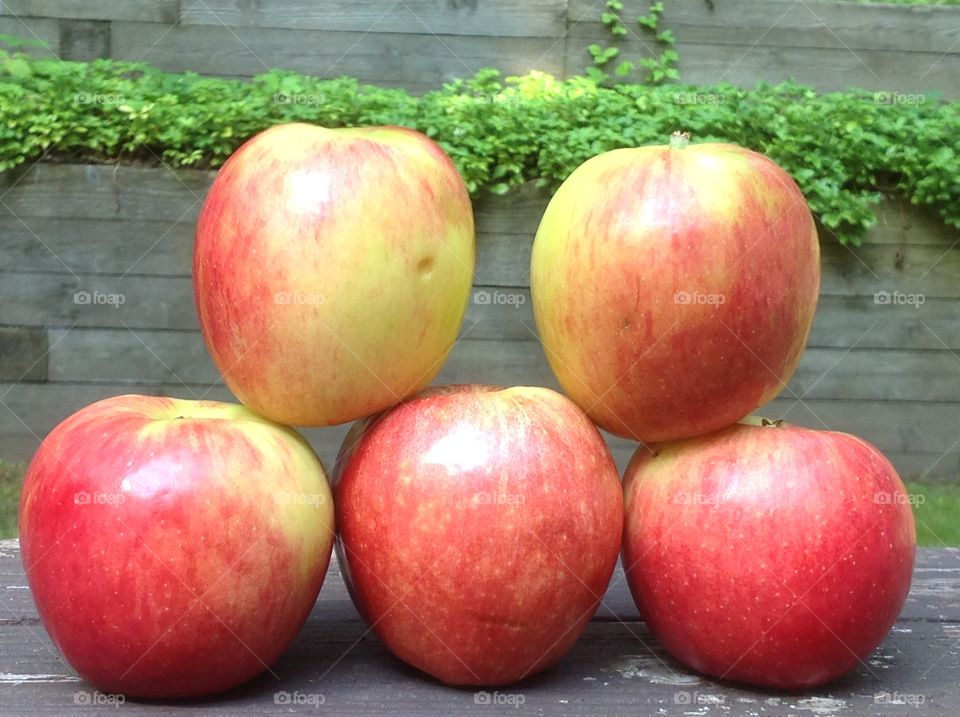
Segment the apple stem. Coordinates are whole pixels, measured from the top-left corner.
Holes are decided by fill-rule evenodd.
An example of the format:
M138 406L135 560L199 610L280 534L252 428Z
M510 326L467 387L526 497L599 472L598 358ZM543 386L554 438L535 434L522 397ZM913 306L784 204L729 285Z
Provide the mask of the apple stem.
M761 426L768 427L780 427L784 423L784 419L778 419L772 420L765 418L761 418Z
M670 146L673 149L684 149L689 144L690 138L690 132L676 131L671 135Z

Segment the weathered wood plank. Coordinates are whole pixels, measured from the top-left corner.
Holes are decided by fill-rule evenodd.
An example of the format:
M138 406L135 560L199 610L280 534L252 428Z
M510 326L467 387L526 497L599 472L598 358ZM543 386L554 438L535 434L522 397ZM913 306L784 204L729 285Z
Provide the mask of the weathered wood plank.
M0 456L5 460L28 461L44 436L61 421L84 406L106 397L134 393L237 402L224 385L205 386L174 384L158 385L39 383L0 383ZM332 467L349 424L325 428L306 428L301 430L313 446L327 467ZM619 468L623 471L638 444L617 437L606 436Z
M97 218L35 217L14 218L0 213L0 267L31 272L93 274L122 274L126 273L184 277L190 275L195 221L134 220Z
M221 377L209 359L200 332L75 328L49 330L49 381L66 383L88 382L95 383L167 384L178 383L201 387L220 382ZM948 351L918 351L911 348L893 350L848 348L808 348L784 396L794 395L805 400L852 400L960 402L960 353ZM445 383L501 383L509 385L532 384L558 388L539 343L532 335L523 341L475 338L473 325L468 322L437 381ZM48 343L43 340L31 354L43 355ZM10 343L25 330L13 329Z
M50 57L58 55L60 43L60 31L59 24L56 20L31 17L5 16L0 11L0 34L13 36L34 42L44 43L43 47L22 47L17 50L35 57ZM2 182L0 184L0 194L2 194ZM4 174L0 172L0 182Z
M877 445L905 475L924 476L929 479L954 478L960 473L960 442L956 429L960 412L955 403L943 402L804 399L800 401L785 391L781 396L757 410L755 414L817 428L827 428L856 434ZM31 455L39 440L60 421L82 406L110 395L141 393L194 398L204 396L217 400L234 400L224 386L168 384L90 383L0 383L0 454L6 458L20 460ZM458 369L458 358L454 357L437 382L486 382L503 385L518 384L557 386L544 365L537 369L537 375L518 374L515 381L504 381L504 370L494 362L483 363L476 370ZM315 434L317 449L323 459L332 462L336 455L341 435L334 429L322 429ZM636 446L625 440L611 439L610 444L621 471ZM481 360L465 350L464 367Z
M28 223L31 217L58 219L64 218L142 220L196 222L202 202L215 174L211 171L111 165L78 165L39 163L0 174L0 193L7 208L0 207L0 218L19 217Z
M176 221L183 224L174 231L183 232L195 223L204 197L216 173L209 171L118 166L41 164L0 174L0 192L8 210L0 207L0 251L10 251L6 242L22 242L29 233L17 217L45 242L55 245L66 228L64 219L157 222L167 228ZM869 233L865 244L937 245L946 250L960 240L960 231L946 226L932 210L913 206L896 197L890 197L877 205L878 223ZM474 211L479 235L520 235L531 243L550 195L529 183L500 196L483 193L474 200ZM139 254L146 252L162 233L160 226L149 225L147 231L117 225L114 231ZM82 237L94 232L80 223L77 230ZM78 271L102 271L91 267L78 267ZM832 237L824 236L824 244L833 243ZM112 254L118 247L104 248Z
M0 381L45 381L48 377L48 354L47 331L36 327L14 327L0 326Z
M61 59L80 62L92 62L96 60L109 58L111 44L110 23L102 20L64 20L60 22L61 32L59 54Z
M927 245L865 244L859 247L844 246L831 239L823 239L821 243L822 295L849 296L872 296L878 292L924 295L924 299L960 297L960 243L955 250L948 245ZM494 286L529 286L529 264L533 235L492 234L484 245L478 246L477 283Z
M165 331L148 331L121 329L83 329L50 329L49 380L56 382L127 383L134 387L143 384L188 384L199 392L214 384L222 383L221 376L212 363L199 332Z
M5 0L0 5L0 16L9 15L15 16L88 20L122 20L152 22L170 24L177 22L180 8L180 0Z
M892 244L866 245L855 247L841 246L828 240L821 243L822 295L844 297L862 296L875 298L878 310L916 308L918 316L926 312L925 307L932 299L960 299L960 248L917 245L902 247ZM150 265L140 266L148 258L143 252L127 249L120 251L116 259L83 259L77 247L63 247L70 242L69 237L48 242L32 229L4 244L9 255L18 261L13 265L21 272L37 271L26 262L26 254L43 257L43 268L55 270L59 280L70 279L80 288L79 284L107 284L117 287L134 284L139 278L121 276L122 272L143 273ZM478 286L499 287L523 287L529 285L529 265L532 236L489 234L478 237L475 282ZM149 278L176 281L188 280L189 268L180 263L188 260L192 242L187 226L180 223L165 234L159 225L144 226L144 232L151 230L147 254L160 248L154 263L163 262L166 253L168 264L156 267L165 270L179 268L175 275ZM80 273L91 264L120 272L85 276ZM136 294L136 285L126 293ZM82 275L75 279L67 271Z
M535 235L541 219L551 196L547 190L535 188L533 181L511 188L507 194L497 195L487 192L483 192L473 200L473 206L477 227L485 233L506 235L515 234L531 237Z
M282 707L284 713L316 714L315 703L334 714L419 716L441 714L538 716L543 715L611 715L629 717L639 714L684 715L847 715L851 717L897 713L905 708L918 717L952 716L958 688L951 676L960 666L952 646L957 637L954 623L899 623L867 661L843 679L826 687L795 694L717 683L688 671L665 653L642 622L593 621L564 660L543 675L517 685L487 690L455 689L438 684L392 657L360 620L311 619L273 669L275 676L265 675L232 692L200 703L206 711L237 715L276 715L284 699L300 699L304 703ZM94 699L94 688L74 678L39 625L17 625L0 630L0 651L15 668L10 675L50 675L45 683L25 681L8 689L8 703L17 715L105 714L104 706L76 705ZM124 715L176 714L199 703L189 702L175 707L128 701L122 707ZM498 700L502 710L492 712L488 700ZM923 674L941 656L935 670Z
M193 220L174 220L46 217L12 217L0 208L0 267L31 272L122 275L126 274L186 277L190 275L195 224ZM528 256L521 268L508 263L517 253L511 245L518 241L517 235L497 235L486 233L481 225L477 238L477 281L499 286L528 282Z
M107 326L112 327L192 329L197 327L190 277L120 276L116 275L72 276L68 274L32 274L24 272L0 272L0 319L3 323L34 326L50 325L57 326Z
M302 0L273 0L267 5L236 0L205 0L205 2L184 4L181 15L181 24L222 25L238 27L282 28L294 30L315 30L365 32L375 29L398 33L560 38L565 28L566 10L566 0L529 0L521 4L503 0L439 3L428 0L406 0L400 3L389 3L367 0L345 4L330 2L319 3Z
M831 295L868 295L884 292L927 297L960 297L960 251L940 246L920 246L901 247L894 245L863 245L859 247L843 246L835 242L823 241L821 247L822 282L821 293ZM890 306L898 300L894 297L889 302ZM881 298L877 304L884 305Z
M857 401L805 399L801 402L785 391L780 396L764 406L757 409L756 414L770 418L782 418L788 422L819 429L825 428L855 434L874 444L885 453L893 455L901 453L932 453L945 458L931 472L941 474L950 471L955 479L958 473L960 444L957 428L960 411L956 404L906 401Z
M683 35L678 35L677 50L680 56L678 66L684 82L697 85L725 82L745 88L752 88L760 81L776 83L792 80L815 88L820 91L840 91L853 88L908 94L923 94L934 88L946 99L960 97L960 55L931 52L906 52L890 50L858 50L751 45L696 44L685 41ZM579 31L576 26L567 42L565 70L568 75L580 73L593 62L585 48L591 43L606 40L601 32ZM622 58L642 58L650 55L652 43L632 40L622 45Z
M954 245L960 240L960 231L946 225L940 216L930 207L913 205L897 195L888 195L874 207L877 217L877 222L869 231L864 243L871 244L894 244L901 246L916 244L940 245L945 249ZM827 240L833 238L828 231L820 227L821 238Z
M825 49L862 50L894 50L904 52L928 52L960 54L960 21L955 8L934 5L914 6L874 4L868 8L852 3L822 2L806 3L787 0L738 0L738 2L679 2L666 5L661 24L671 29L683 43L731 45L746 49L755 43L762 46L808 48L812 51ZM571 37L579 37L580 33L602 35L598 8L589 0L570 0L569 18L582 20L571 32ZM633 19L638 8L629 6L623 16L631 30L637 29Z
M197 321L192 296L192 284L189 276L77 275L0 270L0 320L3 324L60 328L72 326L147 329L197 329ZM878 303L877 295L822 295L808 345L815 348L870 348L960 351L960 300L925 297L921 305L905 303L904 292L886 283L882 287L902 292L895 297L891 292L890 303ZM531 341L537 334L528 290L501 286L475 285L462 332L472 338ZM124 304L93 304L95 291L99 302L112 294L122 295ZM189 253L186 243L177 246L165 245L157 262L164 262L163 251ZM66 265L83 259L80 246L64 255ZM74 297L80 290L90 294L90 304L77 304ZM119 267L133 255L120 253ZM871 280L864 268L861 285ZM824 283L843 281L825 276ZM489 281L490 272L477 272Z
M115 22L112 29L113 55L116 59L131 60L140 59L168 71L191 71L228 76L252 76L273 68L283 68L322 77L352 76L366 82L387 86L401 86L414 91L428 90L457 77L471 76L482 67L495 66L506 74L522 74L535 67L559 76L563 69L563 44L548 38L475 37L466 35L435 35L423 36L389 32L391 27L378 25L369 32L348 32L298 31L294 40L289 30L265 28L230 28L219 26L178 26L174 29L158 24Z
M909 595L900 616L901 623L926 620L947 621L960 621L960 548L918 548L916 565ZM0 606L9 617L25 621L38 620L37 610L26 584L23 567L19 558L19 544L16 539L0 540ZM343 580L342 571L335 553L333 553L323 588L311 614L311 619L332 619L359 620L359 616L353 606ZM640 618L635 604L626 587L623 565L618 561L602 603L598 610L597 619L636 621Z
M958 551L920 551L912 597L932 604L944 617L912 616L910 600L895 626L875 652L851 674L826 687L794 695L718 683L688 671L670 658L639 620L623 581L616 575L603 601L615 610L601 612L565 659L542 676L496 691L502 701L500 712L522 715L635 715L639 712L678 715L722 713L758 715L817 714L874 715L901 708L908 697L910 712L920 715L951 715L959 692L954 677L960 666L960 656L952 649L958 636L957 609L945 590L926 581L924 569L944 570L956 580ZM446 688L392 658L354 612L346 594L339 569L334 562L307 625L270 674L204 704L205 709L252 715L276 714L282 694L299 695L306 704L284 706L284 712L315 711L314 701L334 713L364 715L489 714L493 692ZM36 619L14 541L3 542L0 575L12 589L11 622L0 626L0 650L8 675L49 675L46 682L24 682L7 687L5 703L18 714L100 714L104 708L89 698L95 693L66 666ZM122 707L126 714L156 714L165 707L129 701Z

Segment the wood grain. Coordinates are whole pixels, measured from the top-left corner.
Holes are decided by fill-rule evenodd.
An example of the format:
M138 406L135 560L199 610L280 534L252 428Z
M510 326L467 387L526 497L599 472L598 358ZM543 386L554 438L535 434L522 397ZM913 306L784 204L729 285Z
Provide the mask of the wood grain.
M113 55L116 59L141 60L169 71L193 71L224 76L252 76L277 67L326 78L349 75L362 81L384 86L401 86L412 91L425 91L458 77L472 76L480 68L495 66L507 75L525 73L534 68L558 75L563 72L563 44L552 39L436 34L415 35L393 32L385 19L363 32L290 31L285 29L179 25L172 29L160 24L114 22L112 28Z
M231 693L201 703L170 705L127 702L121 709L132 714L168 714L194 707L213 714L262 715L296 712L317 713L312 705L277 706L284 693L323 701L321 708L337 714L370 715L478 714L557 715L716 714L784 715L821 714L852 715L899 714L904 705L885 705L883 701L906 695L923 704L908 709L916 715L951 715L960 693L955 677L960 665L960 657L953 648L960 633L960 551L920 549L911 593L897 623L880 646L851 674L824 688L792 694L719 683L692 673L671 659L653 638L637 614L618 567L599 612L577 644L558 666L541 676L496 691L519 705L492 710L478 690L445 688L393 658L360 619L347 596L339 566L334 560L308 623L272 671ZM78 680L50 642L39 621L26 585L16 540L0 542L0 600L5 618L0 623L0 670L9 676L2 698L7 710L19 714L105 714L103 706L76 704L92 696L93 688ZM15 683L16 676L47 675L44 681Z
M0 16L7 15L23 17L35 17L86 20L123 20L152 22L170 24L177 23L181 4L179 0L4 0L0 5Z
M303 0L272 0L269 4L251 3L240 0L206 0L202 3L185 3L181 15L181 24L218 25L306 30L365 32L375 27L383 27L397 33L491 36L560 37L565 27L567 2L563 0L528 0L519 4L508 0L487 0L439 3L428 0L407 0L395 3L385 3L379 0L361 0L348 3L310 2Z

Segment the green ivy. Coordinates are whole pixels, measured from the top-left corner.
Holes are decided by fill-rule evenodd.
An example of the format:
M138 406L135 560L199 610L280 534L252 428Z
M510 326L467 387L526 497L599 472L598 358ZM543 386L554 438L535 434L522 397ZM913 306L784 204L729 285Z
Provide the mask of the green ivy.
M680 57L674 48L675 38L671 30L661 27L661 16L664 10L663 2L658 1L650 4L648 13L637 18L636 22L640 32L649 36L661 50L657 56L641 58L637 63L630 60L622 60L613 71L618 78L628 78L639 65L647 71L642 81L651 85L658 85L670 80L680 79L679 71L675 66ZM620 53L620 48L614 45L604 47L597 42L588 46L587 50L595 65L587 68L585 75L599 84L607 83L611 76L604 70ZM600 16L601 22L610 34L613 41L621 40L627 36L629 31L620 14L624 9L624 4L619 0L607 0L606 9Z
M246 139L265 128L282 122L305 121L331 127L394 124L416 128L437 140L455 161L471 192L506 192L511 187L531 180L553 188L589 157L614 148L664 143L676 129L691 132L694 142L730 141L771 156L794 176L821 221L843 243L858 243L875 218L873 209L882 192L897 190L916 204L932 207L951 225L960 228L960 102L943 103L932 97L860 91L821 94L797 84L763 85L747 90L724 84L711 86L621 84L607 88L584 76L561 81L540 72L505 78L491 68L419 96L364 84L350 78L323 80L284 71L272 71L247 82L160 71L141 65L102 60L87 64L0 53L0 172L41 157L73 162L163 162L171 166L217 167Z

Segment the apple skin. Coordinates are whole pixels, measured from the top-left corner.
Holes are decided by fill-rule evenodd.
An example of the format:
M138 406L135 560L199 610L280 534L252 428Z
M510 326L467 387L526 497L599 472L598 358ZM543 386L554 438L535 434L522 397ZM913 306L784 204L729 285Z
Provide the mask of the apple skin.
M892 627L909 592L915 554L915 523L905 488L893 467L877 449L853 435L783 425L769 426L738 424L711 435L638 450L627 469L624 482L626 513L623 562L630 590L652 633L675 659L712 677L795 691L826 683L848 672L871 653Z
M562 388L602 429L643 442L671 441L718 430L746 416L779 393L796 368L813 320L819 290L819 245L813 218L800 190L786 172L762 155L730 144L688 145L681 139L672 145L613 150L588 160L572 173L552 198L541 221L532 250L531 293L536 322L548 361Z
M420 133L400 126L330 129L304 124L278 125L253 137L230 157L216 177L201 212L196 231L193 266L195 298L202 332L214 363L239 401L267 418L287 425L332 425L365 417L423 389L440 371L458 333L468 303L475 260L473 215L467 190L453 163L440 147Z
M339 532L336 547L347 585L359 611L395 656L451 685L499 685L511 683L543 670L560 660L582 633L602 599L615 566L622 533L622 493L615 463L598 431L572 402L549 389L524 387L503 389L478 385L438 387L354 426L344 441L333 478Z
M103 400L83 408L58 425L42 443L27 470L21 500L19 522L22 561L42 623L61 652L81 676L102 691L144 698L184 698L225 691L259 674L278 658L302 627L318 595L332 551L334 527L332 498L323 468L310 446L293 430L273 424L234 404L129 395Z

